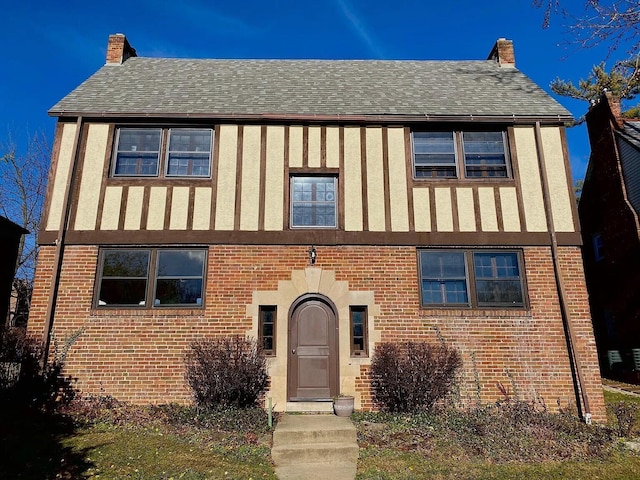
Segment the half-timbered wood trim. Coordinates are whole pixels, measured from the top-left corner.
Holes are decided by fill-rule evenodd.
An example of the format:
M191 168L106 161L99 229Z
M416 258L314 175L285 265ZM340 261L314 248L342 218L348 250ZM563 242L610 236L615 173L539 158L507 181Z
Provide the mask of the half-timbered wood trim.
M368 212L368 191L367 168L366 141L366 127L361 127L360 132L361 165L361 176L362 180L361 184L362 192L362 204L363 226L363 231L369 231Z
M170 226L170 221L172 209L173 188L167 188L167 192L165 200L164 221L164 231L169 230Z
M145 186L143 192L143 199L141 216L140 225L140 230L146 230L147 226L149 211L149 203L151 187L149 186ZM189 230L192 226L192 224L188 226Z
M302 147L303 163L302 162L303 168L309 167L308 159L309 155L309 125L304 125L303 128L303 143Z
M289 206L290 198L290 170L289 163L290 133L290 127L287 125L284 132L284 158L283 187L284 191L283 200L283 230L288 230L290 223L290 210Z
M120 206L120 213L118 223L118 230L123 231L124 229L126 214L128 200L129 186L124 186L122 190L122 200ZM165 226L164 224L165 230L168 225L165 220Z
M195 195L195 187L190 185L189 190L188 202L187 215L187 221L186 230L193 230L193 223L195 212L194 213Z
M450 188L451 203L451 207L453 224L453 231L459 231L460 229L459 215L458 204L458 197L456 188Z
M107 183L111 166L113 146L115 135L115 125L111 124L108 129L108 134L102 176L100 192L96 217L97 222L96 226L99 230L101 223L104 210L104 205ZM146 222L142 224L146 229ZM144 206L147 206L146 202Z
M504 232L504 225L502 207L501 199L500 194L500 188L494 188L493 191L497 220L498 232Z
M369 232L347 232L340 230L319 229L253 232L243 231L186 231L182 230L148 231L137 230L121 231L69 231L65 243L75 245L206 245L211 244L266 245L379 245L381 249L387 246L423 246L427 245L450 246L484 246L496 248L503 246L550 246L550 237L548 232ZM580 234L576 232L558 232L557 237L558 246L580 246L582 242ZM45 243L55 242L56 232L48 231L43 234Z
M244 129L243 125L238 125L236 161L236 183L235 200L234 223L234 230L240 230L241 209L242 201L241 202L242 190L242 172L243 164L242 160L243 146L243 139Z
M432 232L438 232L437 219L436 205L435 192L435 188L431 187L427 190L429 190L430 220L431 225L430 230Z
M70 194L69 230L74 230L75 228L77 213L78 212L80 188L82 183L82 177L86 161L87 139L89 134L90 125L85 123L85 127L81 133L79 149L79 160L74 174L76 181L73 182L73 188ZM96 223L95 221L92 229L95 229Z
M392 231L391 210L391 198L390 185L389 164L388 141L388 127L382 127L382 152L383 174L383 188L385 216L385 231Z
M481 216L481 210L479 192L479 186L475 185L472 189L472 193L474 209L474 214L476 227L477 231L482 231L483 229L482 221Z
M344 173L345 166L344 143L344 128L340 127L338 132L339 138L339 170L342 174L342 177L338 176L338 228L345 229L345 210L346 209L345 186L346 177Z
M262 125L261 129L260 150L260 161L259 184L259 194L258 217L258 230L262 232L265 228L265 208L266 186L266 172L267 142L267 126Z
M211 168L211 185L212 191L211 195L210 218L209 228L213 229L215 224L215 220L217 204L217 188L219 180L219 163L220 149L218 146L220 139L220 125L216 125L214 131L213 156Z
M516 145L514 128L510 127L507 129L508 137L508 142L510 146L510 153L512 172L515 183L516 192L518 207L518 212L520 220L520 225L521 231L526 232L527 230L527 226L524 203L522 194L521 179L519 171L518 155Z
M322 125L320 133L321 133L320 144L321 151L320 152L320 164L321 168L326 168L327 158L327 129L326 125Z
M415 214L413 196L413 173L412 158L411 135L411 129L405 126L404 131L405 161L405 165L407 184L407 198L408 204L409 226L409 231L415 231Z

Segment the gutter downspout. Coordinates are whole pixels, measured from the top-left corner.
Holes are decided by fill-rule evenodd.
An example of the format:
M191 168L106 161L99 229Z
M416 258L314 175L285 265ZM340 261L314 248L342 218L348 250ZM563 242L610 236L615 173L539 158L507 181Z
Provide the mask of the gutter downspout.
M583 418L586 424L591 424L591 416L588 395L584 387L583 369L579 353L576 348L576 339L572 324L571 317L567 304L566 291L558 254L558 247L553 218L544 152L542 143L540 122L535 122L535 131L536 146L539 160L539 168L542 184L544 205L550 239L554 271L561 312L574 384L579 412L581 402L584 407Z
M73 154L68 173L62 207L62 216L55 243L56 247L53 274L51 279L42 342L44 347L41 356L40 365L43 369L48 360L56 304L64 252L66 234L69 227L71 204L71 197L75 180L75 174L79 153L79 145L81 132L83 125L83 118L79 116L76 123L76 129L73 146Z

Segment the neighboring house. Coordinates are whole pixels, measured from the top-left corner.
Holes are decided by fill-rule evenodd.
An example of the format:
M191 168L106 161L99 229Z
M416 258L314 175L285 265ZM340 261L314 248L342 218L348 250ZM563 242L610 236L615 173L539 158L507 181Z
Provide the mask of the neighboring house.
M609 374L640 384L640 127L640 119L625 119L621 118L619 101L608 92L587 112L586 119L592 151L579 204L584 246L584 261L593 321L602 369Z
M12 293L14 279L20 250L23 240L23 236L29 232L25 229L4 217L0 216L0 252L2 252L2 259L0 262L0 332L5 325L13 324L13 316L11 315Z
M85 394L104 394L135 402L190 401L184 378L184 353L192 339L235 334L258 338L269 357L270 391L276 410L298 410L309 401L326 401L338 393L354 394L357 408L373 409L368 368L378 342L409 340L445 341L461 350L465 364L460 400L492 402L502 397L496 384L513 385L523 400L543 399L551 409L572 404L599 420L605 419L600 380L582 267L580 234L566 147L565 126L572 116L515 67L512 42L500 39L487 61L450 61L195 60L137 57L122 34L109 38L107 64L50 110L58 119L32 310L29 327L46 337L52 329L60 340L84 329L67 355L66 369Z

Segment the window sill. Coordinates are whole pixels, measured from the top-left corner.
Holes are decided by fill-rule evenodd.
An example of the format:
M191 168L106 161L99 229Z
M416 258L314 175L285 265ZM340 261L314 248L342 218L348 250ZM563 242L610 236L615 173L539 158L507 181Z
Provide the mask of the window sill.
M106 307L97 308L93 307L89 313L89 318L108 317L164 317L187 316L202 317L205 311L204 307L192 308L179 307L149 308L142 307L138 308L130 308L122 307L104 308Z
M426 308L422 307L419 313L420 318L437 317L469 317L492 318L525 317L533 317L532 310L524 307L504 308L447 308L443 307L439 308Z

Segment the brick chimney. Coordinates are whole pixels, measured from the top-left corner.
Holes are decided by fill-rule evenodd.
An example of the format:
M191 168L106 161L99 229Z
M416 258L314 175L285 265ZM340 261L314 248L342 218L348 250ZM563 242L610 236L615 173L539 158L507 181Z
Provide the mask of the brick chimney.
M602 126L610 124L615 128L622 128L624 121L621 114L621 110L620 99L616 97L609 91L603 93L600 98L592 103L585 117L587 122L588 131L590 132L592 125L598 125L595 130L606 128Z
M124 34L117 33L109 36L106 57L106 63L120 65L129 58L137 56L136 51L128 42Z
M497 61L501 67L515 67L515 57L514 53L513 42L504 38L499 38L494 46L487 59Z

